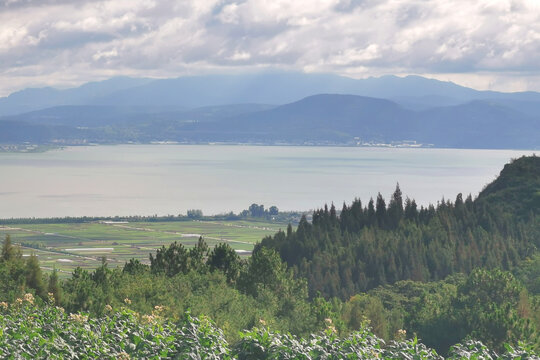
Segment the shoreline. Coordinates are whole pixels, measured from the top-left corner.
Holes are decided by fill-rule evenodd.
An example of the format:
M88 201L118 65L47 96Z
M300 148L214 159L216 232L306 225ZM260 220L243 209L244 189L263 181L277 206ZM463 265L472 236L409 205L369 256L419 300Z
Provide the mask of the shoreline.
M540 148L486 148L480 147L476 148L470 147L443 147L432 144L410 144L395 142L397 143L378 143L374 144L368 143L361 144L339 143L312 143L308 142L302 143L293 143L277 142L273 143L253 142L187 142L165 141L154 141L150 142L132 142L110 143L100 143L52 144L4 144L0 143L0 154L28 154L43 153L56 150L64 150L68 148L108 146L211 146L243 146L247 147L251 146L256 147L304 147L353 148L376 149L403 149L464 150L506 151L540 151Z

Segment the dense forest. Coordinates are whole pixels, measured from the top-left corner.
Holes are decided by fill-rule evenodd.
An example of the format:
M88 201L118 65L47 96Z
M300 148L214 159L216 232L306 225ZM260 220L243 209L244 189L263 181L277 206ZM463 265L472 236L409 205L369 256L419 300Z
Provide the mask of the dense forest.
M339 216L334 205L314 212L312 224L303 218L295 232L290 226L286 231L263 239L258 248L266 247L278 251L283 260L301 277L307 279L311 297L320 292L324 297L339 297L345 300L356 293L401 280L429 281L440 280L454 273L469 273L477 267L510 269L523 259L531 255L540 244L540 160L538 156L518 159L504 168L497 180L487 186L474 201L470 195L465 199L459 193L454 202L442 199L436 206L418 207L413 199L403 199L399 184L387 205L380 192L374 202L372 198L364 208L359 198L349 205L344 204Z
M92 272L78 268L67 280L59 280L57 272L43 275L36 256L22 257L20 249L6 236L0 257L0 300L8 304L18 304L27 292L44 302L48 301L70 313L101 319L112 309L127 308L150 317L159 306L161 317L173 323L184 323L186 311L195 316L205 315L212 319L230 343L240 344L247 339L240 331L263 325L266 329L308 338L318 331L330 331L345 342L351 331L370 329L377 336L387 341L417 338L440 354L452 354L451 345L476 339L498 352L505 352L505 344L526 346L531 351L540 349L540 255L537 250L540 243L540 159L534 156L520 158L505 166L498 178L481 192L477 198L457 196L454 202L442 200L435 206L418 208L414 200L404 199L398 186L387 205L381 194L364 206L359 198L339 211L333 206L314 211L312 223L303 218L296 229L291 226L258 244L250 258L242 260L226 242L210 249L202 238L192 249L175 242L149 255L150 266L133 259L121 268L110 268L105 259L100 267Z

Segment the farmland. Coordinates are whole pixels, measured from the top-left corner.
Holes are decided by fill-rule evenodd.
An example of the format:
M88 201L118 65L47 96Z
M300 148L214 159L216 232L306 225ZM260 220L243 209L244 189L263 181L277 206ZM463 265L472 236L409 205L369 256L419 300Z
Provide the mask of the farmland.
M114 222L110 221L48 224L13 224L0 226L0 238L9 233L14 243L21 244L23 255L27 256L34 253L38 258L43 270L49 271L53 269L59 270L61 276L66 277L77 267L93 269L100 265L104 256L111 267L121 266L132 257L147 263L149 254L158 248L176 241L189 247L195 244L201 235L211 248L221 242L226 242L242 256L249 255L255 243L267 235L272 235L280 229L286 229L287 223L275 222L253 219L235 221L209 221L201 220L157 222Z

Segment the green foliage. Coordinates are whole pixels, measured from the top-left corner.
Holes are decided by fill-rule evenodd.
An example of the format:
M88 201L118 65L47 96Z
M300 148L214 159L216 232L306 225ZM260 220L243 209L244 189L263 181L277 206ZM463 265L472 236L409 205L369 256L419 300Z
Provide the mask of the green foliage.
M16 247L12 244L10 235L8 234L7 234L3 243L1 255L1 260L4 261L9 261L17 259L15 258L19 258L22 256L19 248Z
M392 285L381 286L366 293L357 295L342 305L342 317L349 330L357 329L370 319L374 333L387 339L399 339L403 330L410 334L416 334L422 342L442 354L446 354L451 346L466 339L477 339L497 351L503 351L505 343L516 344L520 341L540 349L538 309L536 299L530 297L519 282L510 273L498 270L475 269L468 277L457 275L449 277L443 281L427 283L408 281L400 281Z
M207 264L211 271L219 271L223 272L227 276L227 280L230 284L234 284L238 278L242 265L243 265L239 256L234 249L231 248L228 244L224 243L220 243L212 249L208 256Z
M520 341L539 342L538 334L534 325L524 314L519 314L519 309L528 306L528 300L524 288L510 273L497 270L488 271L483 269L474 270L465 283L458 290L458 296L455 302L455 308L457 324L471 337L482 341L490 347L500 350L503 343L516 343Z
M19 247L13 245L10 236L6 235L2 248L2 253L0 259L0 301L13 301L24 293L26 286L27 274L27 270Z
M198 209L191 209L187 211L187 217L190 219L199 219L203 218L203 214L202 210Z
M386 339L392 339L398 330L403 328L403 321L399 321L399 313L397 309L389 310L385 309L384 305L379 297L372 296L365 294L359 294L352 297L349 301L344 304L342 316L348 329L353 330L357 330L363 328L367 322L375 334Z
M510 213L513 212L520 216L527 216L531 212L538 214L540 207L539 178L540 180L540 157L534 155L528 157L524 156L505 165L498 178L493 182L486 186L479 196L478 202L497 207L500 212Z
M261 246L276 250L298 276L308 280L309 292L312 297L319 292L326 298L339 297L344 300L358 293L401 280L436 281L455 273L469 273L477 267L510 269L535 252L540 245L540 199L537 195L540 184L540 159L536 157L523 157L506 166L498 179L488 186L474 202L470 196L465 199L459 193L454 203L444 199L435 206L417 208L415 202L407 199L404 205L401 191L398 185L388 205L380 193L375 201L371 200L365 208L358 198L349 206L344 205L338 217L334 205L314 211L312 223L303 218L295 231L279 232L262 240Z
M329 321L326 331L305 338L273 331L265 326L242 332L239 340L231 345L226 341L223 332L206 316L194 317L187 311L175 322L162 317L163 308L158 306L149 314L143 315L123 307L116 311L110 306L102 316L94 317L86 313L69 314L52 303L44 304L29 294L11 304L0 303L0 357L8 359L152 359L236 359L240 360L279 359L382 359L443 359L436 351L427 347L416 339L392 341L387 343L365 327L345 337L339 337ZM527 359L536 360L540 359L532 348L520 344L516 347L506 345L504 355L499 355L479 341L469 341L453 346L447 359Z
M26 278L26 286L29 288L34 290L36 294L42 298L46 298L46 288L43 279L43 275L41 271L37 257L35 254L31 254L27 259L25 264Z
M83 313L67 314L60 308L52 306L35 306L30 302L25 300L12 305L0 312L0 357L10 359L125 359L133 358L156 359L168 358L190 359L230 359L228 345L219 329L207 318L196 318L186 314L180 322L174 323L164 320L156 314L142 316L132 311L124 309L95 318Z
M513 273L524 285L527 289L530 294L540 295L540 252L539 252L526 259L515 268L513 269Z
M47 287L48 294L52 294L53 298L54 298L55 304L59 305L62 301L63 297L62 296L63 292L59 280L58 276L58 272L57 270L53 270L53 272L49 275L48 284L48 289Z
M192 270L199 271L204 271L206 264L205 262L208 255L209 250L207 245L201 237L200 237L196 246L188 250L184 245L175 241L167 248L163 245L161 249L157 249L156 255L150 254L150 268L153 273L158 274L162 274L171 277L181 273L185 274Z
M251 216L249 217L260 218L268 218L277 216L279 214L279 210L276 206L272 206L268 209L263 208L265 207L261 203L261 205L254 203L250 205L248 209L243 211L240 215L244 217Z
M487 202L488 194L476 201L458 195L455 202L443 201L435 207L417 209L415 201L403 200L398 186L388 205L381 196L364 208L358 199L338 214L333 205L314 212L312 224L303 216L295 232L291 226L258 244L249 259L243 261L228 244L222 243L210 250L202 238L191 249L175 242L150 256L150 267L133 258L121 269L110 269L105 261L93 272L77 268L70 279L60 284L56 272L49 276L47 288L35 256L25 260L7 236L0 260L0 301L14 302L29 290L44 299L51 293L49 300L73 313L86 312L77 316L85 330L71 327L64 334L82 338L65 340L59 332L39 332L55 321L52 317L40 323L29 315L31 306L25 303L9 307L8 315L0 314L0 324L8 320L24 329L24 340L13 332L10 336L15 344L48 344L47 336L54 336L50 346L72 342L88 350L83 357L116 357L123 351L134 356L149 358L179 354L180 358L301 359L383 358L430 359L441 358L430 347L452 358L503 359L534 358L534 350L540 349L540 300L537 289L540 259L535 249L540 238L540 217L532 207L524 217L506 211L511 201L503 207ZM102 324L108 318L117 321L122 332L115 335L115 344L107 345L114 338L103 335L106 330L116 334L112 324ZM152 330L146 329L141 317L134 312L152 314ZM0 345L6 338L6 327L0 326ZM56 314L58 326L64 328L65 316ZM107 310L111 306L124 309L115 315ZM424 345L415 339L405 340L406 333L416 335ZM73 347L62 355L65 359L74 356ZM488 192L491 201L503 187ZM222 330L218 329L202 315L209 315ZM153 354L128 352L139 350L139 345ZM34 311L46 311L61 311L47 306ZM426 283L402 279L440 280ZM16 320L16 311L30 318ZM495 268L510 269L516 264L512 274ZM264 328L239 332L263 324ZM325 328L326 333L310 335ZM160 310L158 316L153 313L157 305ZM235 344L230 349L224 339ZM220 344L216 354L212 344ZM177 332L182 340L175 344ZM368 323L374 333L365 329ZM498 358L495 352L506 352ZM92 338L90 330L98 332Z
M143 264L140 260L131 258L128 262L127 261L124 265L123 270L124 273L128 273L132 275L143 274L149 271L150 267L147 265Z

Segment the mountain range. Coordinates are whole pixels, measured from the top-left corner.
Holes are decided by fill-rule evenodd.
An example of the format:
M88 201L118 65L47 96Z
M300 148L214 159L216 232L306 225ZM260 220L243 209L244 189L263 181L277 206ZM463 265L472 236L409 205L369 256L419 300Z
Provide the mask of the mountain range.
M52 88L26 89L0 99L0 143L62 143L66 144L171 141L194 143L222 142L243 143L330 144L345 145L368 144L431 144L438 147L475 148L540 148L540 92L507 93L475 90L451 83L415 76L387 76L357 80L333 75L290 73L264 73L266 74L196 76L173 79L117 78L85 84L76 88L61 90Z

